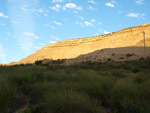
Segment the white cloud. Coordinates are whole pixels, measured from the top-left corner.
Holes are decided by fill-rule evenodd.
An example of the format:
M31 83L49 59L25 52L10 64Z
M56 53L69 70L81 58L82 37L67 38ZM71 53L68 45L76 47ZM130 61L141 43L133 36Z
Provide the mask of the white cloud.
M76 9L77 10L82 10L82 9L81 5L80 7L73 3L67 3L64 8Z
M21 9L24 11L27 11L27 5L23 5Z
M68 3L64 6L67 8L76 8L77 7L76 4L72 3Z
M57 29L53 26L51 26L51 29Z
M5 18L9 18L9 17L0 12L0 17Z
M52 35L50 37L58 41L61 40L57 37Z
M80 16L78 17L82 20L84 20L84 17Z
M95 33L94 36L100 35L99 34L99 33Z
M42 9L41 7L38 11L39 13L43 13L44 11L43 7Z
M54 5L56 6L50 7L49 8L51 9L58 12L60 11L60 9L66 10L67 9L71 9L82 10L82 7L80 6L75 5L77 4L72 3L68 3L64 6L62 6L58 4Z
M54 3L59 2L63 2L63 0L53 0L52 2Z
M32 9L27 7L26 5L23 5L22 9L23 11L34 12L42 13L47 12L48 14L49 11L44 8L34 9L33 7Z
M115 5L111 3L105 3L106 6L111 7L115 7Z
M39 46L41 47L36 46L32 47L37 50L39 50L43 47Z
M105 30L104 29L104 34L109 34L111 32L109 32Z
M102 25L102 23L100 22L97 23L100 25Z
M91 6L88 6L87 9L92 10L97 10L97 9Z
M79 12L77 11L72 11L76 14Z
M77 24L83 27L85 27L83 23L81 22L74 22Z
M20 49L24 51L26 50L27 51L32 51L30 50L34 48L35 50L35 45L31 42L26 42L25 40L24 44L20 44L18 47L18 49Z
M41 26L50 27L50 25L48 24L44 24Z
M52 44L57 42L53 41L49 41L49 43L50 43Z
M61 26L62 24L62 23L55 21L52 22L55 23L57 25Z
M25 32L24 31L24 35L30 37L31 36L35 38L36 39L40 38L33 33Z
M48 24L43 24L42 26L46 27L50 27L52 29L57 29L55 27Z
M91 22L95 22L97 20L93 19L92 18Z
M141 5L143 4L144 0L136 0L136 4Z
M125 16L132 18L136 18L145 20L145 14L135 13L129 13Z
M57 4L56 5L52 7L48 7L51 9L58 12L62 7L61 5Z
M98 4L93 0L88 0L90 1L86 1L89 3Z
M19 22L17 21L12 21L13 24L19 24Z
M138 17L144 20L145 20L145 14L140 14L140 17Z
M129 13L125 16L130 17L136 18L139 17L139 13Z
M112 3L117 4L119 3L113 0L111 2Z
M89 26L93 27L95 26L91 23L87 21L85 21L84 24L88 27Z

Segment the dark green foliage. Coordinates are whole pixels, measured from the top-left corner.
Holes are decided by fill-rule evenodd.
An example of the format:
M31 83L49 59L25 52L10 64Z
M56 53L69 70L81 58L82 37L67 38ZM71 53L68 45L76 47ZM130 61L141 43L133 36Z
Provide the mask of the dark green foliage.
M107 61L111 61L111 58L108 58Z
M65 61L65 59L59 59L57 60L52 60L52 63L50 64L63 64Z
M84 62L79 64L67 66L63 65L58 65L64 63L59 60L54 62L53 61L54 65L43 65L39 62L37 62L37 65L21 65L6 67L0 67L0 113L38 113L150 113L150 59L140 59L140 60L121 62L114 62L112 61L103 63L99 62Z
M60 59L56 60L48 59L44 59L47 60L48 60L48 64L44 64L45 66L50 65L57 65L64 64L66 59ZM34 64L39 65L44 65L42 63L44 60L38 60L34 62L36 63Z
M9 81L6 76L8 75L2 76L1 74L0 76L0 112L5 113L7 113L8 112L11 105L15 99L16 93L17 88L14 86L14 84Z
M127 53L129 54L126 54L127 59L128 58L135 55L136 54L131 53L133 54Z
M116 71L112 71L112 75L118 78L122 78L126 76L124 73L118 70Z
M119 59L124 59L124 57L120 57Z
M35 61L35 64L37 65L41 65L43 60L39 60Z

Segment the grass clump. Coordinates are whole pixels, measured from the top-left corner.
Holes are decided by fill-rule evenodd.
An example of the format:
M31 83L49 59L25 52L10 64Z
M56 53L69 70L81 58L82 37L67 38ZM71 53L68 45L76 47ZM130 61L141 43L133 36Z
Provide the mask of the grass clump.
M138 104L134 101L137 100L139 95L138 88L133 82L127 79L122 79L124 80L118 80L116 84L114 86L111 92L111 94L112 98L110 102L111 108L113 112L122 113L129 113L127 112L137 113L137 107L139 107L135 104Z
M12 103L15 99L17 89L14 84L10 82L7 78L8 77L4 77L0 76L0 111L4 113L7 112L5 113L9 112L10 108L10 107L12 104Z
M87 94L79 92L77 92L70 90L66 90L62 91L58 91L50 93L47 93L44 99L44 106L43 106L47 113L48 112L57 113L61 111L61 113L98 113L97 108L98 110L97 106L97 102L91 99Z

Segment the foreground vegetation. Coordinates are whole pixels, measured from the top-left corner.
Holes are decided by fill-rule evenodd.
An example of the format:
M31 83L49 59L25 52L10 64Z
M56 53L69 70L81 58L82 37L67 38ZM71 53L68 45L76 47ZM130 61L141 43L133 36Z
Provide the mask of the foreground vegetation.
M66 66L56 65L51 66L43 65L24 65L5 67L0 67L0 113L150 113L150 59L140 59L140 60L124 62L116 62L96 63L88 62L77 65Z

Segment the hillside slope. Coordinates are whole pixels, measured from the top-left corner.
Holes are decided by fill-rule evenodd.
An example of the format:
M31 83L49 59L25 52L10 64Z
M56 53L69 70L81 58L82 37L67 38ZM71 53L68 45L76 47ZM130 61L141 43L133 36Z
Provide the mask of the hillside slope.
M66 59L75 58L81 55L90 53L95 51L107 48L113 48L132 47L143 47L143 35L142 30L146 31L145 32L146 40L146 46L150 48L150 44L148 43L150 40L150 23L146 24L145 24L138 26L129 28L116 32L111 33L109 34L96 36L87 38L83 38L67 40L61 41L53 44L47 45L43 48L35 53L19 61L19 63L25 63L23 64L29 63L33 63L37 60L50 59L55 59L53 60L60 59Z

